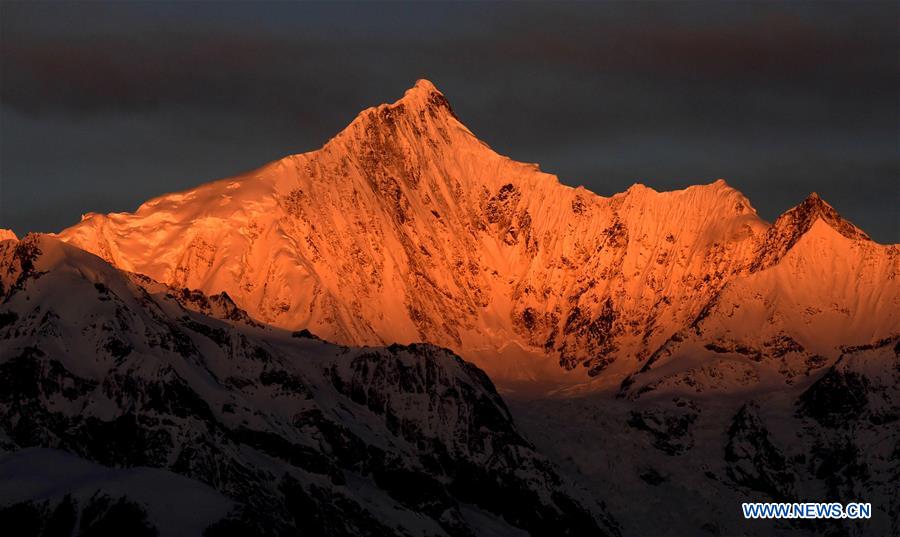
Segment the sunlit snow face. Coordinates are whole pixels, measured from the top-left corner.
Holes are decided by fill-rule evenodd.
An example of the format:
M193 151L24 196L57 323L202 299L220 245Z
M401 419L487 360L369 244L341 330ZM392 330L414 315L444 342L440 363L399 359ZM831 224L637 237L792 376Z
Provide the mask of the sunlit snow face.
M896 296L890 248L874 242L814 193L770 225L757 215L749 199L722 180L664 193L639 183L610 198L565 186L535 165L517 162L495 152L460 122L442 93L428 80L420 80L397 101L363 110L345 129L316 151L290 156L245 174L146 201L135 213L91 214L56 236L124 268L175 286L214 294L224 291L259 321L290 330L309 329L328 340L349 345L423 341L450 348L478 364L499 383L539 380L540 386L578 384L595 379L609 389L624 381L654 381L641 364L663 348L670 359L717 359L718 354L735 353L752 357L732 374L752 378L789 352L814 365L849 341L870 341L890 334L897 317L871 294L883 284L882 296Z

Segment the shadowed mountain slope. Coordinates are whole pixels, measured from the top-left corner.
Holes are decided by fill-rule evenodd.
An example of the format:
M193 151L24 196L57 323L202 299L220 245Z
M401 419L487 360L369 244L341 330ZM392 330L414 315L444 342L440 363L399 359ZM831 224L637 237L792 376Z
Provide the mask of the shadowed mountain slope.
M137 523L119 529L140 534L184 535L185 527L176 525L179 511L165 508L166 499L192 481L200 510L190 523L210 522L205 535L481 535L486 533L547 535L618 534L602 507L563 481L549 461L518 433L506 406L483 371L445 350L426 344L380 348L348 348L324 342L307 332L288 332L254 322L225 295L211 296L168 287L147 278L119 271L97 257L51 237L31 235L20 241L0 241L0 440L0 474L10 476L0 484L0 519L6 527L34 528L33 520L48 520L54 512L77 513L85 525L91 512L106 524ZM39 466L43 459L61 465L55 473L32 474L23 488L12 465ZM78 456L68 457L26 448L52 448ZM53 475L67 477L53 484Z

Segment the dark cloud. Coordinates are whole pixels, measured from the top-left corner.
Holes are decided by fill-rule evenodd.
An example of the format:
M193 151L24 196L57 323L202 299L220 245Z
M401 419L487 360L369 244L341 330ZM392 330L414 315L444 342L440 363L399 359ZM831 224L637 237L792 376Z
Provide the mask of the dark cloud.
M0 224L20 231L63 228L87 210L129 210L148 197L245 170L282 155L314 149L343 127L361 108L396 99L417 77L429 77L443 90L469 128L498 150L520 160L535 161L570 184L582 184L604 195L621 190L637 179L660 190L723 177L747 194L763 216L771 219L815 189L880 241L900 241L896 207L900 197L898 145L897 3L811 3L392 4L154 3L114 4L3 3L0 21Z

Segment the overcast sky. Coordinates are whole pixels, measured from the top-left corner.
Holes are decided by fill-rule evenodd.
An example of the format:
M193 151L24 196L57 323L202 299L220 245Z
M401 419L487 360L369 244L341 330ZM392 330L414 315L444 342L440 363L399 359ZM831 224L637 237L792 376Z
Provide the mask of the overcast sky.
M770 221L814 190L879 242L900 242L900 77L897 3L748 3L442 4L126 3L47 4L2 2L0 12L0 225L17 231L57 231L78 221L83 212L131 211L148 198L248 170L285 155L316 149L366 107L395 100L418 78L430 78L445 94L464 124L496 150L517 160L537 163L564 182L610 196L637 181L662 191L723 178L747 195L762 216Z

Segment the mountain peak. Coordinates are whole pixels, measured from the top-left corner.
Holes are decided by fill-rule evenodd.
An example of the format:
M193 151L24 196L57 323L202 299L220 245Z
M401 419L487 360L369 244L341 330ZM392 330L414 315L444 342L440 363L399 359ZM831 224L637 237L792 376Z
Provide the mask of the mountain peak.
M433 111L444 110L454 116L451 106L442 92L430 81L426 79L418 79L412 87L406 90L402 98L390 105L385 105L390 108L395 108L402 105L407 108L418 111L425 110Z
M812 192L799 204L779 216L767 233L759 255L750 270L760 270L774 264L789 250L820 220L843 237L852 240L871 241L866 233L844 218L829 204L819 196L816 192Z
M369 129L375 126L377 132L384 125L391 127L400 123L413 123L417 125L413 130L417 131L426 117L442 122L450 118L458 120L445 96L435 86L432 82L426 79L418 79L413 86L406 90L401 98L391 103L385 103L362 110L345 130L338 134L337 138L344 137L348 133L354 131L354 127L360 127L364 130Z
M782 216L793 214L808 220L820 217L830 223L834 221L843 220L837 211L816 192L811 192L802 202L785 212Z
M406 93L412 92L439 93L441 93L432 82L427 79L422 78L417 80L412 88L410 88Z
M867 234L844 218L829 204L816 193L812 192L802 202L779 217L774 225L784 224L807 231L819 218L842 235L852 240L870 240Z
M12 230L8 229L0 228L0 241L11 240L18 240L17 236Z
M461 123L443 94L428 79L418 79L414 85L405 91L402 97L393 102L380 104L361 111L349 125L332 139L345 151L347 142L352 145L362 143L368 147L363 151L369 151L375 146L382 155L397 150L401 146L413 146L424 143L448 142L448 131L461 127L466 133L471 134Z

